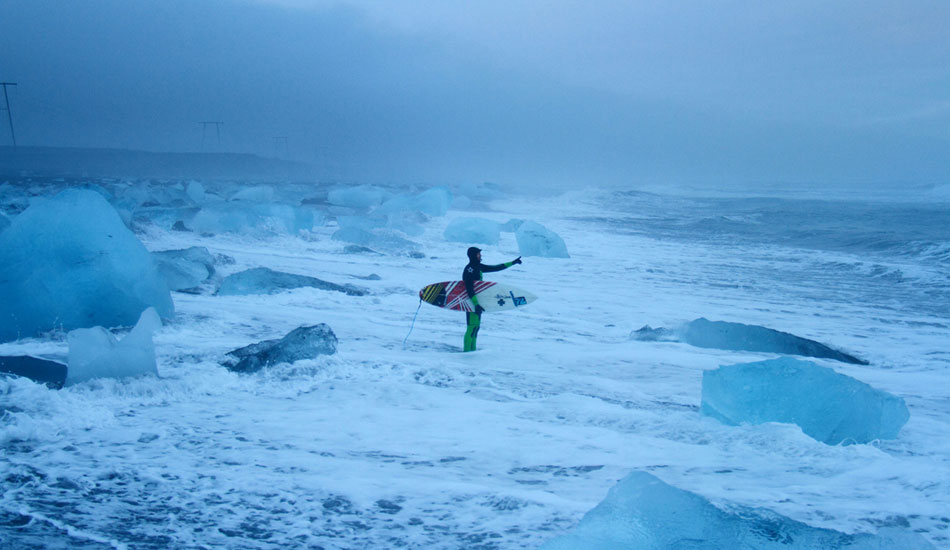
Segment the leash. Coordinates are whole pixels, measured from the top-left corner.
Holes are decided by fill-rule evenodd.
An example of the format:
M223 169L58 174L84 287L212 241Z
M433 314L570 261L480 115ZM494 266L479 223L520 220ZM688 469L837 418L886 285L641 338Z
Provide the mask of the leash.
M421 297L419 301L419 306L418 306L413 318L409 331L404 339L403 344L403 350L406 346L406 342L414 327L415 321L422 303Z

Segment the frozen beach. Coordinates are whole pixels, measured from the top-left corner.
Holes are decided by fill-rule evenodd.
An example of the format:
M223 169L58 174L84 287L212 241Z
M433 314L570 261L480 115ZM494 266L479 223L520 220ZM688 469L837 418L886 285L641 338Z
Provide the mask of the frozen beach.
M93 379L55 390L22 378L0 378L0 546L7 548L347 548L530 549L570 532L618 481L634 471L648 472L673 487L699 495L720 509L759 508L814 527L852 534L898 528L917 533L936 548L950 549L950 270L950 196L938 187L897 194L772 190L754 195L724 191L583 189L550 195L492 188L488 194L453 187L455 202L445 215L424 215L395 233L414 247L365 244L378 253L345 251L352 243L334 239L343 209L312 200L313 225L252 232L183 232L144 201L129 211L135 235L150 252L197 247L234 261L215 263L216 275L196 291L171 293L176 313L153 335L158 376ZM730 426L700 413L704 372L726 365L775 359L776 353L703 348L676 341L639 341L630 334L644 326L674 327L699 318L767 327L826 344L870 363L865 365L801 357L903 399L911 416L896 438L857 444L823 444L788 422ZM540 298L522 310L484 315L476 353L461 353L464 315L422 304L417 293L426 284L461 278L467 245L478 244L488 265L522 255L514 233L502 231L497 244L450 242L444 236L449 223L464 217L538 222L564 239L569 258L525 256L523 264L485 277L528 289ZM222 366L228 351L324 322L338 337L337 353L239 375ZM363 288L365 295L301 287L270 294L216 295L216 285L224 276L260 267ZM34 355L68 362L65 330L0 344L0 356ZM277 185L272 196L256 195L249 202L300 205L326 188ZM12 220L33 196L9 184L1 201ZM119 205L125 182L100 182ZM56 184L33 187L38 194L54 194ZM206 182L207 194L234 192Z

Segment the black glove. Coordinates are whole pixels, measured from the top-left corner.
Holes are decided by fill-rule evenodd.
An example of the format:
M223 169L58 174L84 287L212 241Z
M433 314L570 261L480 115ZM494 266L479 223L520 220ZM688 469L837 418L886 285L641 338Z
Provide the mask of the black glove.
M483 306L477 305L475 307L475 313L479 315L486 310L482 307Z
M522 261L520 255L519 257L515 259L512 263L513 264L522 264Z

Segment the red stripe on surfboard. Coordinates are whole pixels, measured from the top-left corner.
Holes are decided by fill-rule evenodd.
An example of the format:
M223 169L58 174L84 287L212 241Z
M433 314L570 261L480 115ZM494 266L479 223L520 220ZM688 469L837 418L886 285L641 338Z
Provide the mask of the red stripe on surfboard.
M450 309L469 312L474 310L468 298L464 283L460 282L453 282L446 289L446 307ZM477 294L497 283L488 281L475 281L474 288L476 294Z

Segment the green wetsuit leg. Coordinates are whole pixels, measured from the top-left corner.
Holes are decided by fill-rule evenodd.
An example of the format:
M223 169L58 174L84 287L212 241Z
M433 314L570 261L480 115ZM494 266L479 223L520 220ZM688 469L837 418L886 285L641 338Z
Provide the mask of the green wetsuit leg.
M467 325L467 329L465 333L463 344L463 352L475 351L477 335L480 327L480 315L473 312L467 312L466 315Z

